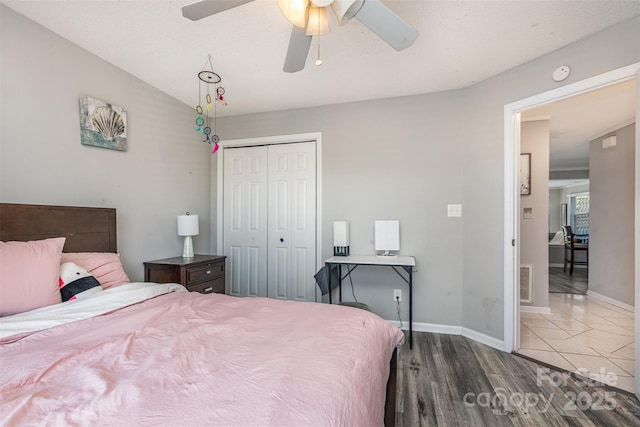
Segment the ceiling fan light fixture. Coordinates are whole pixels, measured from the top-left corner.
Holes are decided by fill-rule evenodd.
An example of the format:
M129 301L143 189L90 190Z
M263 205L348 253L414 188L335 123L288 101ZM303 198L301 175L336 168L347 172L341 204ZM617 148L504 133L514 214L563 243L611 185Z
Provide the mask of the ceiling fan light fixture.
M308 22L305 34L308 36L316 36L325 35L330 33L330 28L328 19L327 15L327 11L325 7L310 6L309 11L309 15Z
M307 21L308 11L309 7L309 0L278 0L278 5L281 11L288 21L294 25L300 28L305 28Z
M325 7L330 5L334 0L310 0L310 2L314 5L318 7Z
M331 4L331 8L332 8L337 18L339 25L343 25L356 15L363 6L365 0L334 0Z

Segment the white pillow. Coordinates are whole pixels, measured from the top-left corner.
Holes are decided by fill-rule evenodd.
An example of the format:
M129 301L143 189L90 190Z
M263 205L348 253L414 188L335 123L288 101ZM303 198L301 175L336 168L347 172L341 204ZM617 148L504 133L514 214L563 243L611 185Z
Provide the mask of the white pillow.
M60 277L59 282L61 297L63 302L80 298L102 291L102 287L96 278L88 271L82 267L72 262L65 262L60 265Z
M549 240L549 244L554 245L564 245L564 238L563 233L562 231L558 231L551 240L550 242Z

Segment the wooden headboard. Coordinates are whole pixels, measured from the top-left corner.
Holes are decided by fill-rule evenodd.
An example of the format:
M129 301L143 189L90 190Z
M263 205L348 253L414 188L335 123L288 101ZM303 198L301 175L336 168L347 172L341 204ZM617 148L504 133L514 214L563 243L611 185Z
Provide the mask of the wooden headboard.
M16 204L0 203L0 241L22 241L37 240L54 237L67 237L63 252L117 252L116 210L111 208L75 207L23 204Z

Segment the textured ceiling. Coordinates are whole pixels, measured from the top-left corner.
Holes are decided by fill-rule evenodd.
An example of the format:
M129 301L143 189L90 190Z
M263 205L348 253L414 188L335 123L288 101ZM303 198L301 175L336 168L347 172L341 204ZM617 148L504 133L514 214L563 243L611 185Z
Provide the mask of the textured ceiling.
M291 26L279 11L276 0L258 0L195 22L182 17L181 8L190 1L133 0L88 0L42 1L22 0L0 2L67 39L190 106L198 104L198 82L196 77L211 53L215 71L221 75L229 107L217 110L220 116L236 115L441 91L465 87L488 78L620 22L640 14L640 1L557 0L457 1L419 1L383 0L381 1L420 32L413 46L401 52L395 51L355 19L339 27L330 12L332 33L320 38L323 66L315 67L316 47L315 37L304 71L292 74L282 72Z
M334 21L331 34L321 37L322 67L315 66L315 39L304 71L292 74L282 72L291 26L279 11L276 0L259 0L195 22L182 17L181 9L188 1L143 1L92 0L38 1L2 1L2 3L188 105L197 104L197 74L205 63L208 53L212 55L214 68L222 77L229 105L220 115L234 115L440 91L464 87L492 76L636 15L640 14L640 1L415 1L381 0L385 4L417 29L420 35L413 46L401 52L395 51L355 19L340 27Z

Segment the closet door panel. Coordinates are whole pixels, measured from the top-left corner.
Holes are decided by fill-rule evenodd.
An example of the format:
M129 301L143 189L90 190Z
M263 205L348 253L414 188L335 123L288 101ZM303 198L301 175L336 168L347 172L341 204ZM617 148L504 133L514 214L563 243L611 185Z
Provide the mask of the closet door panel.
M269 215L268 222L269 296L277 298L296 300L315 301L315 281L313 277L315 273L315 223L316 177L315 142L273 145L269 146Z
M230 257L230 294L238 296L268 296L273 298L315 301L316 285L314 280L316 251L316 175L315 142L307 142L253 147L225 148L224 155L223 189L224 253Z
M230 294L238 296L267 296L267 181L268 177L267 160L267 146L226 149L224 163L224 253L230 255L231 270L230 287Z

